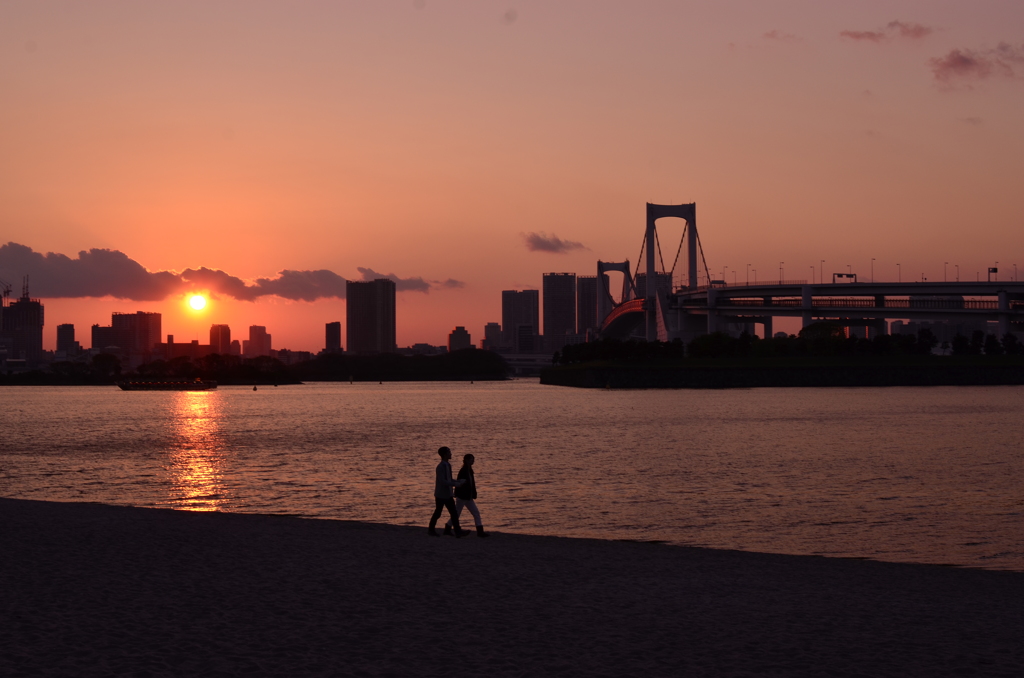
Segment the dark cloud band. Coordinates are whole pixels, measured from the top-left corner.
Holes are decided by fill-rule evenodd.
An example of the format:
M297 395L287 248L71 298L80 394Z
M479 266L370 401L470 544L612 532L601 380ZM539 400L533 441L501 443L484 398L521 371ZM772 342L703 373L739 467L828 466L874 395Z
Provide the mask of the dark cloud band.
M244 301L252 301L264 296L275 296L289 300L310 301L327 298L345 298L347 279L329 270L283 270L274 278L260 278L247 282L224 271L210 268L186 269L179 273L168 271L150 271L118 250L96 248L80 252L75 259L59 253L41 253L21 244L11 242L0 246L0 276L13 283L25 275L30 275L32 295L44 298L77 298L109 296L138 301L158 301L174 295L202 290ZM395 280L398 291L428 292L433 287L449 289L463 287L464 283L452 279L433 285L421 277L401 278L393 274L384 275L367 268L359 267L363 279L386 278Z

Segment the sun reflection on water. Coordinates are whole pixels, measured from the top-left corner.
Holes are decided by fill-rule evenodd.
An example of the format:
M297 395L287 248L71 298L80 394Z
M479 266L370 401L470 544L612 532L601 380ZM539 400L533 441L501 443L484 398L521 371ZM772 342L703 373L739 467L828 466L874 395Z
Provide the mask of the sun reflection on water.
M171 504L178 508L196 511L214 511L225 503L227 491L223 479L224 446L218 420L220 413L221 401L216 392L204 391L183 391L174 394L173 423L176 436L175 444L171 451L171 470L173 482L169 499Z

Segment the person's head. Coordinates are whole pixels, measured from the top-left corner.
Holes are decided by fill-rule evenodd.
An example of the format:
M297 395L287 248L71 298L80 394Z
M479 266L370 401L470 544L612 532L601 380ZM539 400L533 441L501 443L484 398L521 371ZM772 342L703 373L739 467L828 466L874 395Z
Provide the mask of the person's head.
M474 454L465 454L463 458L463 465L468 466L472 466L475 460Z
M445 461L449 460L452 456L451 451L447 446L443 446L438 449L438 453L441 458Z

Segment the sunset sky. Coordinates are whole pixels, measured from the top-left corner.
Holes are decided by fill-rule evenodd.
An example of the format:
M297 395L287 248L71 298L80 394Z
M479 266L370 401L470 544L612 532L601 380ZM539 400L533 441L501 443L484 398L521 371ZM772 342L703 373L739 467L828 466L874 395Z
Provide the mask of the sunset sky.
M967 280L999 261L1000 278L1024 267L1024 3L1015 1L817 2L496 2L463 0L308 2L97 2L3 2L0 14L0 245L0 276L20 290L22 275L31 273L31 292L47 306L44 346L54 348L56 324L72 322L86 347L92 323L109 324L111 312L160 311L165 334L207 342L210 323L228 323L239 340L251 324L267 325L277 349L320 350L326 321L344 320L343 280L393 274L399 281L398 344L443 344L454 325L466 326L476 343L486 322L500 322L500 290L540 287L542 272L594 273L597 260L636 262L643 235L645 202L696 202L703 249L711 270L744 280L748 262L760 278L804 278L824 258L826 273L852 271L895 281L899 261L904 280L955 275ZM208 288L216 296L202 313L187 309L187 294ZM682 223L660 223L662 245L674 255Z

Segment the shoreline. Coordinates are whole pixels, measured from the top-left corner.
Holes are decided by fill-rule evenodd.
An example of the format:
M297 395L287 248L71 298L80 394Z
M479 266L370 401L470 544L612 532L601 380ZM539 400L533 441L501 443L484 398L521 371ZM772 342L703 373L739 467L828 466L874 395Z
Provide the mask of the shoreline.
M541 383L547 385L582 388L641 389L700 389L809 387L822 388L914 386L1008 386L1024 384L1024 365L934 365L864 364L811 365L797 363L787 364L781 363L772 365L713 365L671 366L573 365L547 368L541 372Z
M0 498L0 626L0 675L281 675L448 675L456 672L489 675L823 675L954 675L973 670L989 675L1017 675L1024 662L1024 573L815 556L792 556L632 542L495 533L492 539L428 539L424 528L258 514L210 513Z

